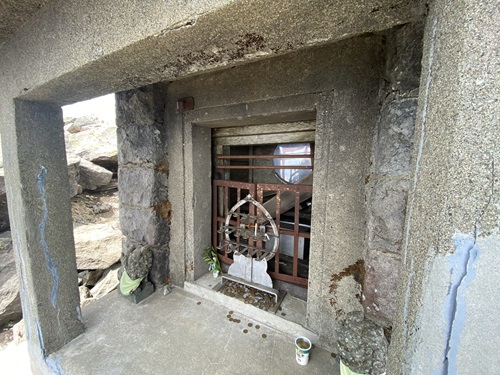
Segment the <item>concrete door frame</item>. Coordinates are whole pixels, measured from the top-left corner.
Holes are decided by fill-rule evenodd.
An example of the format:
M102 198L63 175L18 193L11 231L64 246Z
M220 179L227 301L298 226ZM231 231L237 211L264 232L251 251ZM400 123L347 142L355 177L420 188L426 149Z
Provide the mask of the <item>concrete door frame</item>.
M326 206L330 183L329 183L332 160L330 154L334 152L332 144L338 138L340 130L333 127L336 103L333 92L303 94L269 100L263 100L227 106L197 109L182 113L169 113L170 118L167 122L183 130L175 132L176 136L183 139L172 140L184 145L181 153L172 153L170 157L173 165L183 164L183 196L179 190L170 192L173 206L181 204L184 212L183 219L173 220L171 229L177 239L183 234L183 252L171 251L171 269L172 279L194 281L207 272L206 264L201 259L202 251L212 243L212 225L211 221L212 199L212 158L211 131L212 127L255 125L280 121L307 120L315 119L317 124L315 143L315 174L313 200L326 203L313 205L312 222L307 321L314 327L319 324L317 313L323 303L323 283L325 268L323 260L326 252L329 257L338 257L341 264L340 269L348 265L343 263L354 254L346 255L343 247L330 248L327 241L330 231L326 228L330 211ZM338 308L348 311L362 308L356 298L347 298L338 302ZM353 283L346 286L352 296L359 292L360 285ZM172 267L172 263L178 265L184 261L184 267ZM361 248L355 257L361 258L363 253ZM172 249L179 249L178 243Z

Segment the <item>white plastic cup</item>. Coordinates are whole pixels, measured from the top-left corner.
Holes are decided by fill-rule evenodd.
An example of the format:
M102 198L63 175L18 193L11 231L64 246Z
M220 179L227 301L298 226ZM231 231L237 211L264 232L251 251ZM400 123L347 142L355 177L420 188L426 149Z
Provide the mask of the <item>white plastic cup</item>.
M300 336L295 339L296 359L296 361L301 365L307 365L309 361L309 356L312 345L311 341L305 337Z

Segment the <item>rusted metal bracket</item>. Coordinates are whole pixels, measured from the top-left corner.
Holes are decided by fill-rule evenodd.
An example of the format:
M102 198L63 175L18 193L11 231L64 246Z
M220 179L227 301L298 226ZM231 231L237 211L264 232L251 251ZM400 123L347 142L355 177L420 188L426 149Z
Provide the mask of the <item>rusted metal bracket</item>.
M185 97L187 98L182 98L177 100L177 109L179 112L183 112L191 110L195 109L194 108L194 98L192 97Z

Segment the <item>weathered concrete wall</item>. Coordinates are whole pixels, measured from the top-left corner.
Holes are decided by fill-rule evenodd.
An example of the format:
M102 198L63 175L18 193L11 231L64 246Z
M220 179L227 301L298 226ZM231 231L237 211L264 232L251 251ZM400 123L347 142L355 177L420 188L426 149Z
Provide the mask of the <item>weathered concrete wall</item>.
M173 280L177 283L197 277L206 271L206 265L200 261L202 249L211 244L210 131L211 126L232 126L280 122L286 116L287 121L316 118L317 124L310 268L308 307L308 326L321 334L321 344L333 347L338 319L348 312L363 309L360 302L361 284L356 271L365 270L362 266L339 280L332 290L332 277L355 264L362 264L364 245L366 212L364 197L370 145L370 130L375 127L379 86L383 63L382 36L370 36L346 40L341 42L223 71L174 82L169 85L167 119L169 158L172 173L169 182L169 198L172 203L171 271ZM181 115L176 111L175 100L188 96L194 97L196 109ZM185 269L184 259L190 260ZM177 249L187 249L185 253Z
M150 245L153 255L153 265L148 277L156 284L163 284L167 282L170 223L170 203L167 198L167 189L169 169L165 147L165 140L166 131L164 126L166 85L157 84L116 94L116 118L118 137L119 164L118 177L120 204L120 226L125 237L123 245L123 254L126 258L133 249L141 246Z
M401 260L401 255L407 199L411 170L411 159L421 64L423 36L423 23L403 25L386 33L386 67L381 86L381 96L383 100L377 124L374 129L370 173L366 178L367 210L367 250L365 258L366 276L364 282L364 304L366 313L379 320L382 325L390 326L397 311L397 296L399 281L398 271Z
M499 6L497 1L460 0L452 2L434 2L425 29L423 64L416 125L415 144L403 254L402 283L395 332L391 346L389 374L493 374L499 372L497 356L500 351L498 336L500 330L498 288L500 277L498 270L498 251L500 247L500 185L498 171L500 156L500 130L499 126L500 68L498 64L498 52L500 47Z

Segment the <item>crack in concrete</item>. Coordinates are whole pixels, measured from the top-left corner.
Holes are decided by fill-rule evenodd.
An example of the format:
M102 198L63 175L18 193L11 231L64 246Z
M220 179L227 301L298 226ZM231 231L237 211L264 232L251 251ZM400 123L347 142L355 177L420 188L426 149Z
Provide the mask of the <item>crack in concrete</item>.
M271 351L270 356L272 359L274 356L274 352L276 345L276 337L277 336L273 335L273 342Z
M223 349L223 354L220 354L219 350L215 353L212 351L210 352L211 356L208 355L206 350L204 350L204 353L208 361L207 367L203 370L202 374L210 374L214 372L209 370L213 365L222 366L224 363L226 359L229 344L232 339L235 330L231 330L230 334ZM211 338L215 336L215 333L210 336L211 337L205 341L207 342L214 342ZM214 355L217 360L217 362L212 362L212 359L210 359L214 357Z
M462 235L456 235L454 239L456 248L455 253L449 257L449 265L451 280L448 291L444 308L444 312L446 321L446 343L443 355L442 365L439 374L444 375L455 374L457 370L457 360L459 348L460 336L465 325L466 315L466 309L465 292L469 284L475 279L476 273L473 267L479 256L479 250L477 246L477 238L479 234L479 229L482 218L492 201L495 191L495 170L494 159L492 159L491 166L492 181L491 188L491 192L484 206L480 211L474 223L474 228L473 237Z
M408 326L406 318L408 317L408 311L410 302L411 294L411 289L413 285L414 273L414 258L412 257L410 265L410 270L408 274L408 282L405 293L405 297L404 310L403 317L404 315L405 319L403 323L403 339L404 337L403 346L403 352L405 352L406 348L407 338Z

